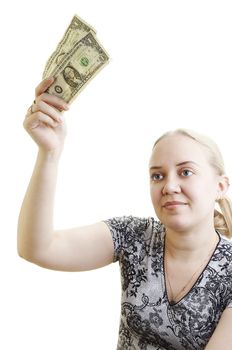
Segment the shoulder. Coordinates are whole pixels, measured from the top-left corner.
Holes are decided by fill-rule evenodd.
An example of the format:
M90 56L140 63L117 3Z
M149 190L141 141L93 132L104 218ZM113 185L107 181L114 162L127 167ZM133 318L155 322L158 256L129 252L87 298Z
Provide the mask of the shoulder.
M165 230L161 222L152 217L141 217L130 215L128 216L121 216L110 218L104 221L109 227L110 229L118 232L119 233L125 233L123 234L130 233L136 235L140 235L144 233L145 232L148 234L161 233Z
M220 236L220 242L218 246L217 252L218 252L217 256L218 260L223 260L227 262L232 264L232 240L227 238L223 236Z
M221 278L221 282L224 287L227 286L226 289L230 296L230 302L232 299L232 246L232 242L231 240L224 237L225 236L220 236L220 241L217 247L214 255L212 260L214 267L215 271L217 271L217 274L218 278Z
M141 217L135 216L129 215L131 216L126 216L114 217L104 221L108 226L112 235L113 241L117 243L117 247L123 247L144 245L157 245L158 242L162 241L164 234L164 227L161 222L156 220L152 217Z
M131 215L129 216L125 216L113 217L109 219L104 221L108 226L110 230L112 236L114 247L114 262L119 259L125 261L125 259L132 259L135 261L141 261L150 251L158 246L160 246L163 240L164 232L164 227L161 222L156 220L152 217L140 217Z

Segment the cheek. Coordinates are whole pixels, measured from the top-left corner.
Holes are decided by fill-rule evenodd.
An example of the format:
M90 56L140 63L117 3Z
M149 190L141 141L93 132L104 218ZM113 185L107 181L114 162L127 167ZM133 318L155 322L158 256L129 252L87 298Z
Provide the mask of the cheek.
M151 185L150 188L150 195L153 205L158 205L162 197L162 193L161 188L158 187L160 186L155 186L155 187Z
M194 183L190 184L187 186L182 188L182 192L194 203L204 203L208 205L211 205L214 201L215 203L216 196L216 192L217 194L215 183L209 178L204 179L206 180L204 181L195 181Z

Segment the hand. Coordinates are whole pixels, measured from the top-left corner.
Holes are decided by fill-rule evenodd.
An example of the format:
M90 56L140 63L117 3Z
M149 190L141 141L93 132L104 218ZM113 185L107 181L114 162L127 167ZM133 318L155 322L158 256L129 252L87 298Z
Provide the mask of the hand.
M62 150L65 138L67 132L66 123L62 111L68 110L68 104L62 99L56 96L49 94L45 92L54 81L53 77L42 80L35 90L35 101L28 110L24 120L23 125L26 130L37 144L40 150L47 153L54 152L60 153Z

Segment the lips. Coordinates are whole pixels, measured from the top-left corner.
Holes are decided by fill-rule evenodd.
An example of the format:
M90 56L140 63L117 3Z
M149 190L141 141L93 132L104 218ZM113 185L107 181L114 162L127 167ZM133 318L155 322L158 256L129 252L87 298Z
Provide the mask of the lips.
M174 206L182 205L186 205L188 204L183 202L177 201L169 201L167 202L162 206L166 208Z

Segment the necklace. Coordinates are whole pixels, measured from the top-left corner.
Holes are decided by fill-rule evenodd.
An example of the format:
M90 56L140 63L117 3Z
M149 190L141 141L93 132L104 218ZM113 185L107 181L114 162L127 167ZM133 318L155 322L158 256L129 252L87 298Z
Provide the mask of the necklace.
M216 243L218 240L218 234L214 242L213 246L210 250L206 257L201 264L195 271L187 282L175 296L174 295L169 278L168 277L167 264L167 260L165 264L166 266L165 271L166 269L166 274L167 280L171 294L171 299L169 303L172 305L176 304L178 301L178 297L182 295L190 284L194 278L197 273L209 259L209 258L212 254L215 248Z

